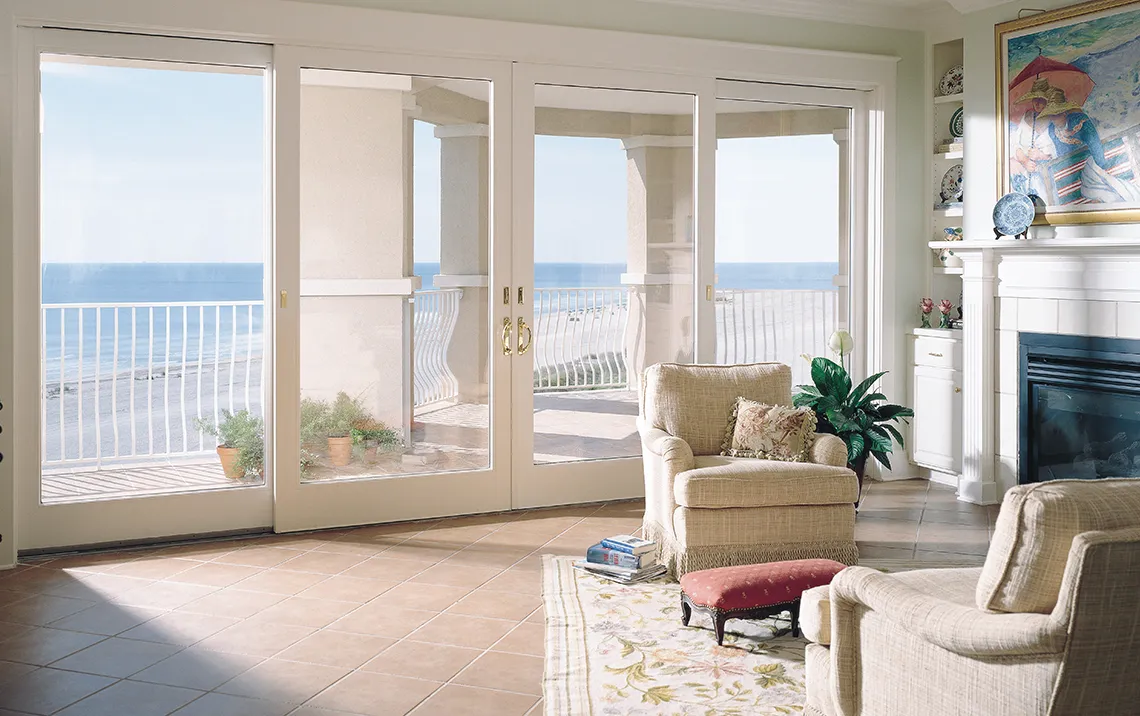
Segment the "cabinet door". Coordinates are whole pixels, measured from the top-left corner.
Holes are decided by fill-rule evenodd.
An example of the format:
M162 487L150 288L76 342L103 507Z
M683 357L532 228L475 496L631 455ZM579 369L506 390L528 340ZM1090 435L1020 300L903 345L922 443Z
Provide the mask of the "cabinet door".
M936 470L958 474L961 470L962 416L961 372L917 366L914 372L914 407L915 413L912 432L912 457L916 464Z

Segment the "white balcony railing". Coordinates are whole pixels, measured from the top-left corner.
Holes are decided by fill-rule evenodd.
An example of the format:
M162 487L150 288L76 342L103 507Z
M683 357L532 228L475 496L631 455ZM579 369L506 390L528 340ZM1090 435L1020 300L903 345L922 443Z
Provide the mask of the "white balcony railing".
M262 414L264 311L262 301L216 303L92 304L54 304L42 306L42 459L45 467L70 464L128 463L136 459L190 455L212 451L216 442L195 428L195 417L217 421L221 410L245 410Z

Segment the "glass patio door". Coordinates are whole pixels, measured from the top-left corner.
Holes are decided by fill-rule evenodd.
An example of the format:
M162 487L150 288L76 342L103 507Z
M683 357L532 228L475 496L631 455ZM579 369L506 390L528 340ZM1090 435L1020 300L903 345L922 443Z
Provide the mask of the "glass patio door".
M616 499L642 495L641 447L636 425L640 376L645 367L660 361L693 362L696 358L696 220L698 209L696 118L699 94L707 89L698 81L630 72L611 72L515 65L515 236L512 341L513 410L512 414L514 507Z
M262 46L66 31L21 30L18 165L23 200L18 202L18 298L24 318L17 356L21 395L18 431L19 548L25 550L266 528L272 523L272 459L267 459L267 398L272 390L271 322L265 310L270 261L269 84L270 50Z
M507 376L499 326L506 312L495 288L509 269L507 166L509 126L509 65L279 47L276 56L278 195L277 201L279 350L276 530L287 531L509 509L509 433L497 427L506 417Z

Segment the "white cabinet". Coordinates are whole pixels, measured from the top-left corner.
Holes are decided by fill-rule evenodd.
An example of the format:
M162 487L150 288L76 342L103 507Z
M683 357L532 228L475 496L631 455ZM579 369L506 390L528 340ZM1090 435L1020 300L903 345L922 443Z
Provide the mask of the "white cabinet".
M946 481L953 481L961 472L963 410L960 331L948 331L915 329L913 344L912 405L915 413L911 431L911 459L916 464L947 475Z

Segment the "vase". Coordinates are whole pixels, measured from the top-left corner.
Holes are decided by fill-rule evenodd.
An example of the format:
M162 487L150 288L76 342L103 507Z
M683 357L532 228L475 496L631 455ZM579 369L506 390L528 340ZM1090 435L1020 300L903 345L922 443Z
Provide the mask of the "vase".
M951 328L950 322L951 320L949 314L945 313L941 315L939 327L943 329L947 329Z
M921 322L920 327L926 329L931 328L930 320L930 316L926 313L921 313Z

